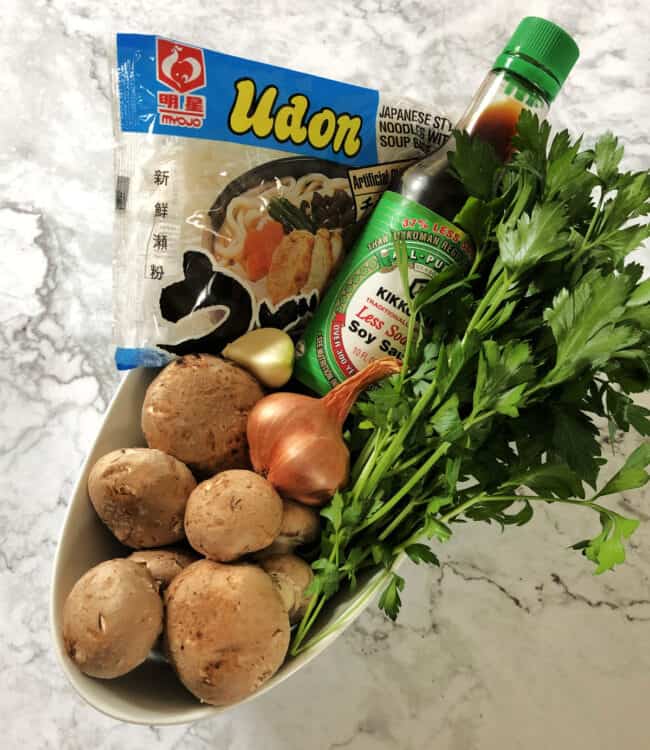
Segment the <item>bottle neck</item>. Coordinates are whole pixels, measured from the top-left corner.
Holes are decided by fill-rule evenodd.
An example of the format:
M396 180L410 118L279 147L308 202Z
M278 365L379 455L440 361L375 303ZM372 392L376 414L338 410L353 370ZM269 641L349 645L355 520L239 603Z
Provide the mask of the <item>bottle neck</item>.
M547 115L549 104L544 94L532 83L509 71L501 70L490 72L483 81L467 109L456 125L457 129L466 131L491 144L504 161L509 158L511 150L511 140L515 133L518 120L523 109L531 110L541 119Z
M548 104L542 93L531 84L508 71L491 71L483 82L466 111L456 125L456 129L465 130L491 144L505 162L511 154L511 140L515 132L520 113L524 109L533 110L541 119L547 114ZM451 220L462 206L466 198L462 185L448 172L448 153L456 148L452 136L443 147L410 167L397 178L392 189L407 198L423 205Z

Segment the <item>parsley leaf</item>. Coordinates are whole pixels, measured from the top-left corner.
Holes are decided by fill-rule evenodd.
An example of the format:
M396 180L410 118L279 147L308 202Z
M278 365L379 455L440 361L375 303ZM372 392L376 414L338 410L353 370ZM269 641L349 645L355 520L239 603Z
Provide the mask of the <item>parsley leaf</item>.
M487 498L487 502L478 502L466 511L465 515L472 520L484 522L490 524L494 521L498 523L502 528L513 525L520 526L529 522L533 516L533 508L523 495L520 501L513 501L509 499L499 501L499 496L493 498ZM518 504L522 504L520 510L515 512L506 513L512 506Z
M341 528L343 509L343 498L340 492L336 492L328 505L321 509L321 516L329 520L335 532Z
M452 172L462 183L468 194L486 202L490 201L494 194L497 174L502 166L493 147L488 143L461 131L454 131L453 135L455 139L455 151L449 153L449 162Z
M623 315L629 291L629 280L623 275L612 277L591 273L584 277L573 291L563 289L555 298L551 307L544 312L544 319L551 327L557 346L557 356L555 365L546 378L546 382L557 383L574 376L587 366L597 369L618 352L635 344L640 336L629 326L614 327Z
M552 411L553 423L552 445L554 453L562 460L579 476L586 482L595 489L597 479L600 467L605 461L601 456L601 448L598 438L598 431L589 417L582 412L567 404L563 404Z
M506 482L501 485L502 488L525 486L542 496L552 495L559 498L584 497L584 492L581 480L568 465L560 463L543 463L520 473L516 473Z
M628 307L636 307L650 303L650 279L648 279L637 286L631 295L628 302Z
M380 597L378 605L392 621L396 620L398 614L401 607L401 598L399 592L403 590L405 583L404 579L395 573L392 573L388 584L383 591Z
M540 159L545 158L546 154L549 136L551 131L550 124L546 121L539 121L537 115L527 110L523 110L518 121L516 133L512 139L513 146L518 152L529 153Z
M412 561L416 564L423 562L437 566L441 565L437 557L428 546L420 543L413 543L405 548L406 553Z
M435 430L443 439L454 440L462 434L463 428L458 410L459 400L458 395L454 393L437 411L431 420Z
M532 364L530 348L526 342L507 342L502 348L493 340L484 341L479 360L473 398L473 413L478 414L492 410L510 416L518 416L517 406L521 403L526 384L534 376L535 370Z
M630 455L623 466L607 483L598 493L595 497L612 494L638 488L644 486L650 478L648 474L645 470L650 463L650 442L643 443Z
M489 234L491 226L492 207L484 201L475 197L469 197L457 215L454 217L453 222L467 231L477 247L481 247L485 243Z
M613 185L618 175L618 168L623 155L623 146L618 146L618 140L611 132L607 132L599 138L594 147L594 163L596 168L596 172L598 177L606 187Z
M607 236L632 218L645 214L648 209L647 203L650 198L650 173L641 172L633 175L624 175L619 178L615 195L605 202L601 221L599 225L601 235Z
M631 536L639 525L639 521L626 518L611 511L605 511L600 514L602 532L592 539L575 544L572 548L581 550L588 559L596 564L596 576L611 569L625 561L626 557L623 541Z
M316 572L307 592L311 595L318 594L322 594L327 597L331 596L338 590L341 576L338 568L333 561L325 559L319 559L312 563L312 567Z
M583 190L591 190L597 183L597 178L586 170L594 159L591 152L580 152L581 138L571 145L569 133L565 130L555 135L549 153L544 194L545 202L568 197L570 191Z
M598 178L588 170L593 161L593 153L589 151L580 151L581 139L572 144L567 130L558 133L554 138L549 153L544 192L544 202L560 200L564 204L567 216L579 226L582 221L588 221L593 213L592 191L598 183ZM572 226L571 231L574 236L580 233Z
M631 425L643 436L650 435L650 410L637 404L626 394L612 388L608 383L605 390L606 396L606 412L609 420L614 423L616 427L627 432Z
M451 536L451 531L448 526L444 525L437 519L433 513L427 512L424 525L422 529L422 536L428 539L435 538L442 542L447 541Z
M453 287L452 282L456 281L460 273L459 266L450 266L433 276L421 290L416 295L413 301L413 304L416 310L419 310L425 305L438 300L452 291ZM466 284L465 280L461 280L459 284Z
M650 436L650 410L632 402L629 406L627 416L630 425L632 425L638 433L644 436Z
M541 261L557 260L571 252L567 240L567 219L565 211L561 203L536 204L531 215L523 214L514 228L502 224L496 229L501 258L505 266L513 273L523 274Z

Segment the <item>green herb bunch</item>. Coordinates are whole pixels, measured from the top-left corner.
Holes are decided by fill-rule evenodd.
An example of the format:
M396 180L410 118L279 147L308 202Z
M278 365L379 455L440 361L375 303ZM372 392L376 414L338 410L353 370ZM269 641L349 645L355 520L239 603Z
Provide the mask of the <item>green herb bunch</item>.
M354 461L349 485L322 510L324 525L309 609L295 632L292 648L294 655L342 625L352 609L325 631L307 639L323 606L342 586L357 586L357 576L380 569L366 595L384 586L379 605L393 620L398 614L404 581L392 568L403 553L416 562L439 564L427 541L447 541L456 520L522 525L531 519L535 505L562 503L599 514L601 533L574 545L602 573L625 560L624 542L639 525L604 506L602 497L642 486L649 480L650 442L643 442L611 480L598 489L599 470L604 463L594 418L607 417L611 430L635 431L650 436L650 411L635 403L631 394L650 388L650 280L642 281L642 266L624 261L650 234L643 217L650 212L650 172L619 172L623 149L610 133L600 138L593 149L585 149L564 130L550 139L550 125L523 111L514 142L514 157L504 166L489 145L457 131L449 166L469 197L455 220L473 236L477 253L468 274L444 270L413 298L408 297L406 248L396 240L395 248L412 314L401 375L385 380L358 403L347 437Z

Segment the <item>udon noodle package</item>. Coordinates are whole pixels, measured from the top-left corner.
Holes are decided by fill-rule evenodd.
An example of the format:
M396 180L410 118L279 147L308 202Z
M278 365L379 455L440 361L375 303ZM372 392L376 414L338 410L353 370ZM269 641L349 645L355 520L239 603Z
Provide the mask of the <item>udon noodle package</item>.
M199 351L218 353L224 345L256 326L273 326L297 334L314 310L373 205L401 169L444 144L451 131L450 119L404 98L234 57L155 36L123 34L117 36L116 85L116 217L114 280L116 362L119 369L163 364L176 354Z

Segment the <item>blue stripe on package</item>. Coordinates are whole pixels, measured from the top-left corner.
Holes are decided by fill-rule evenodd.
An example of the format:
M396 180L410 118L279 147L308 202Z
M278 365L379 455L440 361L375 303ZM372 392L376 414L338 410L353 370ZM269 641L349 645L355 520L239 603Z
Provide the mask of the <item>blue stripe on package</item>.
M375 124L379 95L377 91L297 72L147 35L119 34L117 40L117 60L121 127L123 131L194 137L256 145L356 165L376 163L377 159Z

